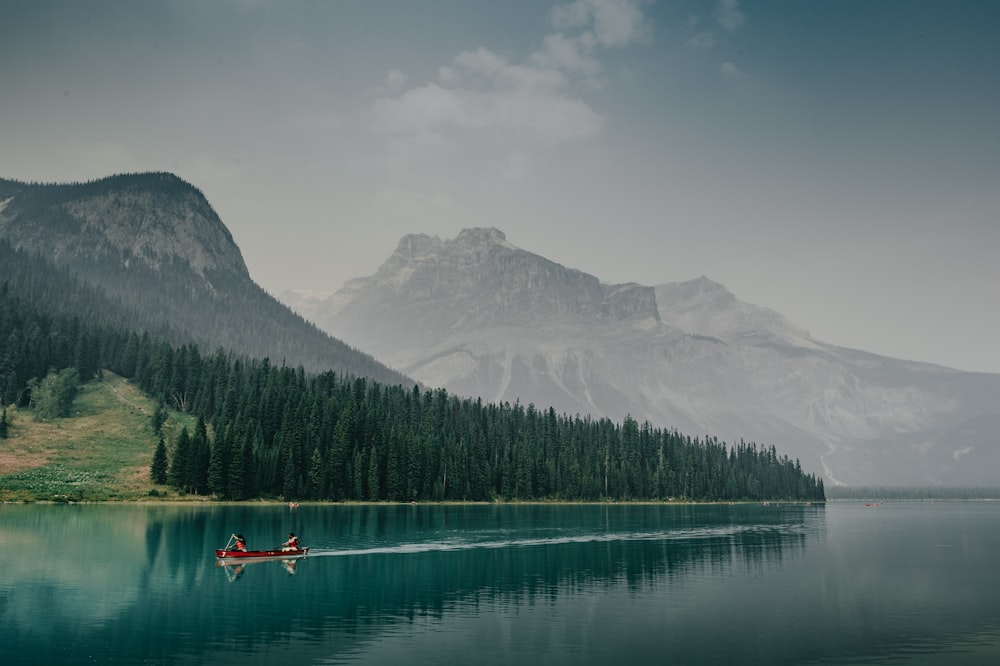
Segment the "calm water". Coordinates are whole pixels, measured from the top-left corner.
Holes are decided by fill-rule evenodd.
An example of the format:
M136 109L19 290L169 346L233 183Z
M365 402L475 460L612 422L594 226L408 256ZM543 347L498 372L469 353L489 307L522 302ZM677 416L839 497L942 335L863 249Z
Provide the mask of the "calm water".
M1000 664L1000 503L900 503L868 508L858 504L819 506L301 506L0 506L0 664L44 663L205 664L530 664ZM274 547L291 529L314 550L293 567L275 561L217 568L213 552L236 530L247 536L251 548Z

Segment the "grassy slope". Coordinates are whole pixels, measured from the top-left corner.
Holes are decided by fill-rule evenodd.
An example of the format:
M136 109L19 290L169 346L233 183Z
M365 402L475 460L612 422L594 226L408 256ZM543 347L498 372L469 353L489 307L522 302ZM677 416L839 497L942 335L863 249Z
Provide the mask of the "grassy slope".
M160 497L176 495L165 487L153 485L148 476L157 439L149 423L155 404L122 378L106 372L103 379L85 384L74 402L72 417L45 422L36 421L31 410L8 409L8 417L12 422L9 439L0 439L0 501L78 501L133 500L149 497L154 487ZM192 429L194 422L173 413L164 429L168 442L173 440L169 433L185 425Z

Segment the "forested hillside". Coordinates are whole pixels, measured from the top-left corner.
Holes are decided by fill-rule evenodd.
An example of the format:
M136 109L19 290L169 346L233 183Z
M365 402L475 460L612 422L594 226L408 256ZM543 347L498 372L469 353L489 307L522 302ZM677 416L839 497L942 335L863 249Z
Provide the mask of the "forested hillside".
M20 295L36 293L19 288L26 280L45 292L34 304L45 313L68 302L78 316L145 332L177 345L193 342L204 349L221 348L256 359L266 357L314 372L331 370L391 383L409 383L407 377L325 333L277 301L251 279L233 237L198 189L168 172L120 175L79 184L29 184L0 179L0 244L0 280L10 280ZM90 286L87 302L78 305L59 293L68 281L70 292L80 293L79 281ZM10 258L12 248L48 263L26 267L23 259ZM60 286L53 289L46 275L57 266L68 273L53 277Z
M138 333L97 314L119 306L105 301L79 315L54 292L73 283L55 268L46 275L32 274L0 281L0 401L32 406L40 379L68 369L85 382L103 367L127 378L163 404L198 417L198 425L163 445L169 452L163 480L185 491L236 500L257 497L345 500L596 500L689 499L698 500L823 499L823 483L774 450L743 443L730 447L709 437L701 440L627 419L620 423L559 415L553 410L515 404L487 404L412 385L390 384L334 372L313 373L220 350L206 355L194 344L174 345L147 333ZM80 284L70 296L95 303L106 297ZM36 262L7 249L3 266ZM52 301L42 309L35 298L50 292Z

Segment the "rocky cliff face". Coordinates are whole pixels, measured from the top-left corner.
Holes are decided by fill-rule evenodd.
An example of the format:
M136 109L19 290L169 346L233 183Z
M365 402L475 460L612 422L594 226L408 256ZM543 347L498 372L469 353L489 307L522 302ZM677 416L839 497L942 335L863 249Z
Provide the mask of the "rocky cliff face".
M50 257L57 263L76 265L97 262L115 262L128 269L136 261L156 271L179 265L184 266L203 278L216 270L249 278L243 258L230 233L199 190L168 172L117 176L79 185L33 185L7 191L6 204L0 212L0 237L10 238L14 246Z
M490 325L556 315L576 316L599 320L657 316L654 290L636 285L603 285L593 276L563 266L519 249L507 242L503 233L495 229L465 229L452 242L421 235L410 235L401 240L395 252L372 278L359 283L362 300L377 297L399 300L395 305L412 309L428 306L447 316L434 320L437 328L474 325Z
M1000 460L1000 441L982 425L1000 420L1000 376L965 373L940 367L885 358L819 342L772 310L740 302L730 291L706 278L654 287L603 284L595 277L557 264L514 246L496 229L468 229L451 241L421 235L404 237L396 251L371 277L353 280L333 296L306 303L289 294L285 297L320 327L428 384L491 401L521 401L567 413L622 419L626 415L694 435L771 444L834 483L982 483Z

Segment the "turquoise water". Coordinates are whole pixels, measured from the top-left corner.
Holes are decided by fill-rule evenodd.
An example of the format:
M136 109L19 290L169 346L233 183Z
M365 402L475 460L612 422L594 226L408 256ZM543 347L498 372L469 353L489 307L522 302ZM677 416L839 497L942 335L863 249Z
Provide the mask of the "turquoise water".
M138 506L132 505L0 506L0 664L266 664L577 664L1000 664L1000 503L897 503L868 508L860 504L835 503L827 506L520 505L516 506ZM251 548L274 548L292 530L313 550L295 563L273 561L219 567L213 553L234 532L244 533Z

